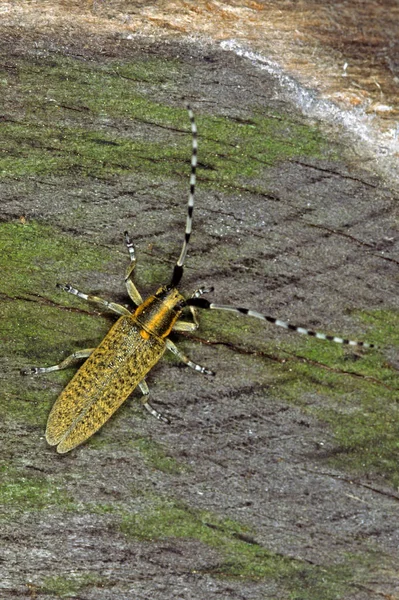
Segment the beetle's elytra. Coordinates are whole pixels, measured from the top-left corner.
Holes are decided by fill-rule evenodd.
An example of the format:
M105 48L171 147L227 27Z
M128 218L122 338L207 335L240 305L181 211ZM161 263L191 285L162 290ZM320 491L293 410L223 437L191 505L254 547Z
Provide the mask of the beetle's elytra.
M188 366L201 373L213 375L212 371L193 362L168 338L171 331L193 331L199 326L195 308L223 310L260 319L281 327L319 338L344 344L373 347L373 345L332 336L295 326L275 318L248 309L211 303L201 296L212 289L200 288L187 299L176 289L183 275L184 265L192 228L197 160L197 130L192 110L188 107L192 136L191 174L185 235L181 252L173 271L170 283L159 288L157 292L144 301L133 282L133 274L136 263L134 246L126 231L125 238L130 257L130 262L125 279L128 293L136 308L133 313L123 306L81 292L69 285L57 285L62 289L81 298L95 303L121 316L98 347L75 352L57 365L49 367L33 367L20 372L25 375L40 374L67 368L77 361L87 359L55 402L47 422L46 439L49 444L56 446L59 453L65 453L79 445L93 435L111 416L138 385L143 395L143 404L152 415L161 420L167 421L147 400L149 391L144 378L167 349L175 354ZM188 307L194 320L188 321L181 318L183 310Z

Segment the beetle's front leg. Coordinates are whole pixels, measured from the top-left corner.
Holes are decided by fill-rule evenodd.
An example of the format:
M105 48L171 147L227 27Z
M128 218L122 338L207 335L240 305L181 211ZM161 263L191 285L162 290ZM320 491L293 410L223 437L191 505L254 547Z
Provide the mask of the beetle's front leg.
M123 306L116 303L110 302L106 300L99 297L81 292L68 284L57 284L57 288L61 289L66 292L70 293L84 300L98 304L103 307L119 315L131 315L130 311Z
M69 367L83 359L88 358L95 348L90 348L74 352L60 363L49 367L31 367L20 371L21 375L34 375L52 372L68 368Z

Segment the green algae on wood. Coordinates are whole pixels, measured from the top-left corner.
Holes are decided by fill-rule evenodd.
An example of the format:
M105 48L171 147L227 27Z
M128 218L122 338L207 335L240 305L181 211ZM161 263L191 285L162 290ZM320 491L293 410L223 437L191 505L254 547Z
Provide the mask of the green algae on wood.
M184 175L187 158L187 142L184 136L176 136L176 132L181 131L185 107L174 108L153 101L152 87L148 85L148 77L153 76L152 85L156 84L157 76L172 88L176 84L169 68L176 71L183 67L177 62L146 61L141 64L117 63L85 65L80 61L58 56L41 60L35 67L18 67L15 81L3 86L4 101L13 104L13 98L16 93L25 98L25 117L13 118L12 112L3 122L2 133L5 149L0 158L0 177L19 177L36 175L76 173L94 177L107 177L132 171L168 177ZM204 185L207 181L214 188L233 187L261 172L265 165L292 158L331 156L334 152L316 127L298 122L274 112L269 114L254 114L251 120L243 121L214 116L198 115L198 126L201 131L201 164L206 170L202 176Z
M3 463L0 467L0 474L1 478L0 487L0 506L7 507L7 512L0 511L3 515L2 520L7 521L17 514L33 511L45 511L55 506L58 508L68 509L72 509L74 505L70 496L61 486L56 485L55 480L24 472L24 469L10 467Z
M196 540L217 552L219 558L214 565L201 572L229 579L247 579L276 581L287 592L287 598L307 600L337 600L344 598L356 581L357 574L367 557L349 557L347 562L324 567L309 564L299 559L286 557L271 551L258 544L251 531L246 527L230 519L222 519L207 511L194 510L172 500L157 498L147 510L138 514L122 515L121 529L126 535L135 539L148 540L170 540L174 538Z
M85 569L85 573L80 573L64 575L50 576L46 577L41 584L36 586L36 591L41 594L50 595L60 598L68 597L67 598L76 597L80 593L84 592L84 588L93 588L107 583L107 578L99 573L93 571L88 573Z

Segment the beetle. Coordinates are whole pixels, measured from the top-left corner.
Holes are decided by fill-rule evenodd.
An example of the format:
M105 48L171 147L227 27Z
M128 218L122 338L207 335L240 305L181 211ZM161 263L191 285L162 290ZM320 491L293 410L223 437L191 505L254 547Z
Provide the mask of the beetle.
M58 288L98 305L119 315L118 319L98 347L77 351L58 364L48 367L33 367L20 371L24 375L33 375L65 369L81 359L86 360L55 402L48 417L46 439L49 445L56 446L59 453L66 453L85 441L98 431L138 385L143 395L143 406L158 420L169 421L148 402L149 389L144 378L167 350L173 353L188 366L202 374L214 375L213 371L191 361L169 338L171 331L194 331L199 325L196 309L222 310L257 318L283 328L324 340L355 346L373 348L373 344L345 339L306 329L249 309L212 303L201 296L213 290L200 287L187 299L177 288L182 278L192 228L197 162L197 129L192 109L188 107L192 138L191 170L185 234L181 252L173 270L170 283L162 286L144 301L133 282L133 274L136 264L135 247L126 231L124 235L130 258L130 264L126 272L125 283L130 298L136 306L135 311L131 312L123 306L80 291L69 285L56 284ZM182 312L187 308L192 312L192 321L182 320Z

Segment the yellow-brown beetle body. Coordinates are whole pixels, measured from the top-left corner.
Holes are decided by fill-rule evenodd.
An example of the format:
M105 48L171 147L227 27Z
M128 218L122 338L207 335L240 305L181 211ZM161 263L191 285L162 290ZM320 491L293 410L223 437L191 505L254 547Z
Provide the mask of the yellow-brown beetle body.
M170 284L162 287L144 302L132 279L136 261L134 246L126 232L125 237L131 261L125 279L128 294L136 306L135 312L131 313L126 307L77 290L69 285L57 285L62 289L85 300L89 300L119 315L118 320L98 347L77 351L57 365L49 367L34 367L21 371L24 376L51 372L69 367L78 360L87 359L55 402L48 419L46 437L48 444L57 446L57 452L64 453L84 442L100 428L139 385L143 396L143 405L156 418L167 421L146 399L149 393L145 377L168 349L188 366L201 373L213 375L213 372L193 362L179 350L168 337L171 331L194 331L198 326L195 308L223 310L260 319L286 329L318 338L343 344L371 347L374 345L333 336L296 326L270 316L244 308L214 304L200 296L212 290L200 288L187 299L176 289L181 279L192 227L197 159L197 131L192 111L188 107L192 134L192 149L190 186L185 234L182 250L175 266ZM188 322L181 319L184 307L191 309L193 320Z
M50 412L46 432L46 440L51 445L57 445L58 452L64 453L85 441L103 425L127 398L162 356L166 348L166 338L182 312L179 306L185 299L176 290L166 291L161 288L156 295L151 297L138 307L134 314L121 316L100 344L90 355L58 398Z

